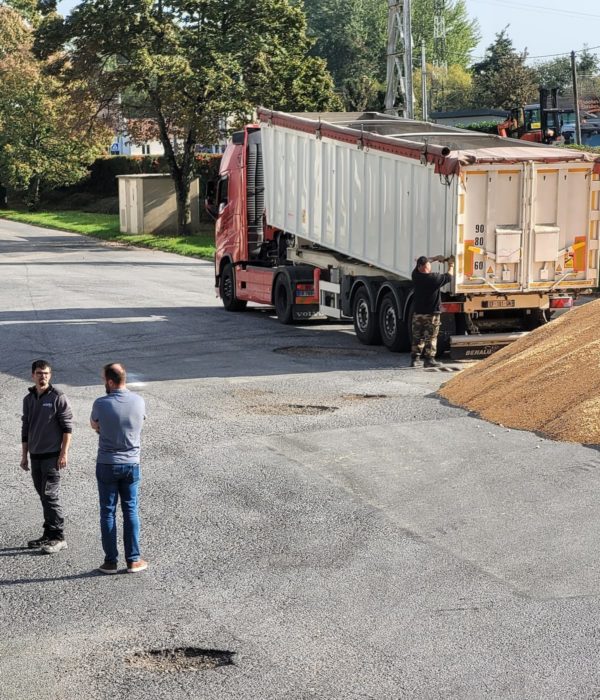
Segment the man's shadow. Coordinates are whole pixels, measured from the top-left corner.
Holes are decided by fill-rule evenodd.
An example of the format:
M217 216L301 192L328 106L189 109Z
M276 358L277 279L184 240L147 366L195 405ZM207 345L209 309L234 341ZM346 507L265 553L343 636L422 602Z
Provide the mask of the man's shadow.
M8 580L0 580L0 586L6 586L22 584L28 584L43 583L53 581L65 581L81 579L102 577L104 575L96 569L86 572L63 576L39 578L27 578ZM37 549L31 549L27 547L8 547L4 548L0 548L0 556L12 556L26 554L33 556L45 556Z

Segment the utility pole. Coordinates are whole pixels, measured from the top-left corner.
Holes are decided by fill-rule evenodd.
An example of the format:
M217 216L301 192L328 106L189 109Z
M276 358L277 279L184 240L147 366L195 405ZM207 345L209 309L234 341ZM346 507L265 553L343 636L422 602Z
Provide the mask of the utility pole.
M433 38L433 81L438 83L442 97L444 96L444 86L447 75L448 64L447 59L446 33L445 16L446 5L445 0L434 0L433 5L434 15ZM436 109L445 109L444 101L437 100Z
M575 114L575 139L577 145L581 145L582 141L581 132L580 114L578 92L578 88L576 64L576 56L575 51L571 51L571 64L573 88L573 95Z
M427 99L428 101L427 88L427 76L426 53L425 39L422 39L421 44L421 85L422 107L422 121L428 121L428 106Z
M411 0L388 0L388 29L386 93L385 109L388 114L398 114L399 109L402 109L404 118L414 119L414 104L412 70L413 72L412 53L411 20Z

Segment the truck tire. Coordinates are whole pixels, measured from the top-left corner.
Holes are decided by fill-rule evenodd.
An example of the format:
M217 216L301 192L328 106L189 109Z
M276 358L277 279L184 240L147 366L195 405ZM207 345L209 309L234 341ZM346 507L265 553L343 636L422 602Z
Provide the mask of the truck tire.
M401 319L396 299L393 293L389 292L383 296L378 313L380 334L383 344L392 352L402 352L407 350L408 339L403 320Z
M274 291L274 304L278 320L283 324L288 325L293 323L293 299L291 285L288 275L280 274L276 279Z
M451 336L460 334L457 331L457 314L453 313L441 313L441 324L438 336L437 351L436 356L439 357L450 350L451 344Z
M357 291L353 301L352 312L355 333L361 343L368 345L374 345L382 343L377 315L371 308L369 295L365 289L362 288Z
M237 299L235 295L235 279L233 266L228 262L223 269L220 279L220 294L224 308L228 311L241 311L246 308L247 302Z

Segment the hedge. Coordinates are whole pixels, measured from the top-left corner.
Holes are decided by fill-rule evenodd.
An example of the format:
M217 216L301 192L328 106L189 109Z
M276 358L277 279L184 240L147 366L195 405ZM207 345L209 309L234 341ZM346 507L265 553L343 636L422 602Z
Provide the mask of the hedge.
M97 159L90 167L90 174L87 180L79 184L78 190L88 191L101 196L118 196L117 175L160 173L169 173L168 167L164 156L108 156ZM200 180L200 187L202 193L208 181L216 180L222 155L201 153L195 156L194 173Z

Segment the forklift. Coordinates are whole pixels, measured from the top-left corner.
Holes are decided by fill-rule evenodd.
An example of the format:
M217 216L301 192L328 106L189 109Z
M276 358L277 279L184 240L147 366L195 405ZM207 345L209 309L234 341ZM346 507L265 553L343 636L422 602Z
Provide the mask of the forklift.
M539 91L540 97L540 103L512 109L507 119L498 125L498 132L500 136L547 144L561 144L565 141L562 132L562 120L557 98L558 88L547 89L541 87Z

